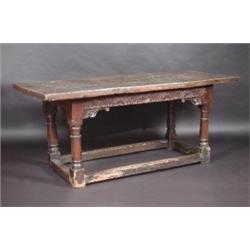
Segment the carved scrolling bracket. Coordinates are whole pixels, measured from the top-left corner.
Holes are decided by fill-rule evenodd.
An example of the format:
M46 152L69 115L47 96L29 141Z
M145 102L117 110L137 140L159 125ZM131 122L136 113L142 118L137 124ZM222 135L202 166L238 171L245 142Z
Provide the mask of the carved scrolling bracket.
M195 96L197 97L189 98L181 98L181 102L184 103L187 101L190 101L193 105L198 106L202 105L206 103L206 101L204 97L205 96Z
M110 110L110 108L108 107L106 108L100 108L88 109L86 110L84 115L84 119L93 118L95 118L98 112L103 110L107 112L111 111Z
M200 105L204 104L204 99L200 97L198 97L190 99L191 103L196 106L200 106Z

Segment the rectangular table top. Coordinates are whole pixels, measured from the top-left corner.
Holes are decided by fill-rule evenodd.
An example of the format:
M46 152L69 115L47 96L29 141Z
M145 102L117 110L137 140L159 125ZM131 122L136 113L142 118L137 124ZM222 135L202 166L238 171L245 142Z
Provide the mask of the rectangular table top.
M215 75L207 73L194 71L188 71L184 72L166 73L167 72L159 73L148 73L125 75L104 76L92 77L87 77L76 80L66 80L44 81L17 83L13 85L15 89L27 95L36 97L44 101L50 101L74 99L95 97L121 94L150 92L159 91L179 89L186 89L196 87L203 87L209 85L223 83L229 83L233 81L239 80L239 76L221 75Z

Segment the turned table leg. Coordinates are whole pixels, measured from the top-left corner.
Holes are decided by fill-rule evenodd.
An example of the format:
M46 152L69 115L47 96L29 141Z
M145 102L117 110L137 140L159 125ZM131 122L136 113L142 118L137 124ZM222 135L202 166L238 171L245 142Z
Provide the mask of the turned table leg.
M83 118L84 108L82 103L73 102L69 104L69 107L67 111L67 118L69 126L70 131L71 151L72 166L71 166L69 174L70 181L73 187L84 187L86 183L85 172L84 168L83 167L82 150L81 139L81 131L83 120Z
M174 144L176 139L176 131L175 126L176 128L175 111L175 107L173 101L171 101L167 103L167 131L166 135L168 143L168 149L172 150L174 148Z
M56 125L56 116L57 108L55 104L50 102L44 102L43 104L43 108L46 120L47 126L47 134L48 148L49 164L51 164L51 159L54 158L59 158L60 156L60 152L59 148L57 132Z
M201 162L205 164L206 162L207 164L210 160L210 151L211 151L210 147L208 143L208 139L209 129L208 130L209 124L209 113L211 108L212 102L212 97L213 87L211 86L206 89L206 94L204 100L204 104L203 102L200 106L200 146Z

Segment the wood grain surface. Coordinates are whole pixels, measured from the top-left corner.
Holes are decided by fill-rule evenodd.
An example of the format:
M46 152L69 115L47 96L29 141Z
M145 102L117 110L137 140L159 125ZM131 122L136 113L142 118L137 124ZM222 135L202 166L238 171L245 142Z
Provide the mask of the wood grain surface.
M105 76L91 77L87 77L76 80L65 80L45 81L18 83L14 84L14 88L24 94L38 98L45 101L52 101L73 99L94 97L114 95L133 93L142 93L154 91L158 91L178 89L184 89L196 87L200 87L214 84L227 83L239 80L239 76L219 75L215 75L207 73L194 71L185 71L187 72L155 73L148 73L128 75Z

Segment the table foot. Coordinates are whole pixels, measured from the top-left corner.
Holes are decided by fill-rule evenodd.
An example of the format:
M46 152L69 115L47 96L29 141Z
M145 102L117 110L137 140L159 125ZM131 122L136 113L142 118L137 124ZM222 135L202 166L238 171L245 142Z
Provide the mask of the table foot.
M200 146L200 152L201 162L202 164L206 164L210 162L210 158L211 150L210 146L206 145L207 146Z
M69 174L69 181L72 186L72 187L77 188L81 188L85 187L86 183L85 180L86 180L85 176L85 172L84 169L82 169L72 170L70 167Z

